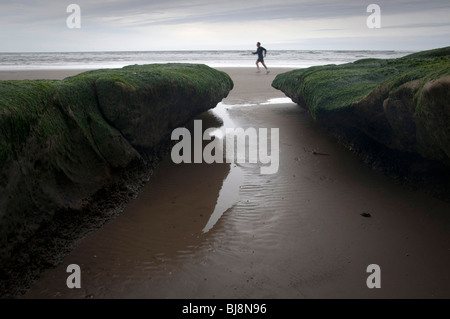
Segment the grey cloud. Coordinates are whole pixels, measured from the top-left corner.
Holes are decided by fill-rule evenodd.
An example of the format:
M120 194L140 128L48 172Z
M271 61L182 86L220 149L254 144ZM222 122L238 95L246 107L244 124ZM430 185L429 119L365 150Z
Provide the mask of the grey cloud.
M431 23L418 23L404 24L400 26L391 26L387 25L382 27L385 29L395 29L414 28L431 28L448 27L450 31L450 22L448 23L435 23L429 22Z
M115 42L125 38L121 33L130 33L137 38L142 30L133 29L134 27L155 26L141 33L160 34L159 25L167 25L176 26L187 23L202 22L206 24L217 24L238 26L243 22L254 24L256 31L268 21L277 20L316 21L322 19L344 19L358 17L364 19L370 14L366 12L367 6L373 2L381 6L383 29L429 28L428 36L420 38L424 46L432 43L442 43L448 38L444 35L437 36L432 28L442 28L438 30L442 34L449 25L441 16L450 11L450 0L432 0L428 1L418 0L313 0L180 0L72 0L68 1L54 0L19 0L11 1L1 0L0 5L0 41L3 45L0 50L14 50L14 48L37 50L42 43L47 43L49 39L59 39L53 46L58 50L65 45L76 43L81 48L90 48L94 44L100 43L107 49ZM67 31L65 22L68 15L66 8L71 2L80 5L82 12L82 31L68 34L74 38L66 38L66 33L60 31ZM317 21L317 31L323 31L321 35L326 36L329 31L340 31L336 29L327 29L332 25ZM407 21L410 13L427 13L418 21ZM309 39L308 44L321 43L328 46L333 42L321 39ZM340 37L334 37L335 46L342 46L346 45ZM92 36L89 41L77 36L83 33ZM393 43L397 45L398 40L404 40L397 36L393 36ZM435 13L439 14L440 20L435 19ZM391 26L383 23L390 21ZM383 16L392 17L384 20ZM203 41L199 36L198 43ZM402 20L395 22L393 18ZM414 39L415 44L420 40ZM340 22L339 27L344 27ZM271 22L271 26L277 25ZM241 34L246 35L245 30Z
M267 1L261 0L229 0L224 2L220 1L184 0L119 0L115 1L107 0L93 1L81 0L72 0L82 7L83 16L92 20L107 17L121 17L132 18L137 15L155 13L168 13L170 18L155 19L151 21L139 21L142 25L163 24L177 24L193 22L205 22L214 23L269 20L276 19L300 19L341 18L367 15L366 10L367 6L370 2L355 0L346 1L328 0L296 0ZM12 23L8 16L12 13L19 19L18 23L26 24L41 23L54 23L66 18L65 7L69 4L56 0L41 1L22 0L9 4L0 4L0 16L3 20ZM374 0L381 8L383 14L398 14L416 12L423 12L424 10L449 9L449 0L434 0L430 1L414 0ZM171 12L177 13L170 17Z
M358 17L364 18L369 14L366 10L369 2L357 1L332 1L328 0L314 1L280 1L263 4L259 1L245 1L245 6L239 1L228 1L226 6L199 2L188 5L183 1L178 1L169 6L167 2L159 2L150 6L137 6L142 1L135 1L136 7L130 7L123 12L147 12L155 12L159 10L163 12L170 12L174 10L184 13L173 17L157 18L150 20L139 21L138 25L144 26L149 25L173 25L198 22L213 23L229 23L250 22L261 23L268 20L285 19L305 20ZM384 1L376 1L380 6L383 15L398 15L414 13L421 13L428 10L450 10L448 0L437 0L425 2L415 0L401 1Z

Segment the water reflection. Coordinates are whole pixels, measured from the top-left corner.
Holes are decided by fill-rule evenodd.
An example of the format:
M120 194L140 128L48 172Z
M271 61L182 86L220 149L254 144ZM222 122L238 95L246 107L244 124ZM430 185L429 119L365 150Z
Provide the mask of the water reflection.
M46 271L42 277L28 293L26 298L52 297L63 298L83 298L85 294L101 298L107 296L119 297L133 295L136 286L147 288L173 272L184 260L192 258L225 212L239 201L239 189L243 179L241 169L233 164L174 164L169 155L160 165L148 184L144 186L135 200L129 203L121 215L81 241L77 248L70 253L57 268ZM78 264L83 270L83 290L63 289L67 277L66 268L68 264ZM204 130L213 127L221 128L225 125L231 125L228 117L224 120L214 112L210 111L200 115Z
M203 233L207 232L212 228L225 212L239 201L239 191L244 179L242 169L235 164L231 164L230 171L227 177L224 181L214 210L209 220L203 229ZM219 118L222 122L221 127L217 129L218 132L215 131L210 134L216 138L223 138L226 134L226 128L235 128L235 125L228 114L227 108L232 106L221 103L219 103L216 107L208 113Z
M217 202L215 208L202 232L205 233L209 231L226 211L234 206L240 199L239 195L239 191L240 187L243 183L243 173L241 169L236 164L232 164L230 171L227 177L224 181L218 197Z

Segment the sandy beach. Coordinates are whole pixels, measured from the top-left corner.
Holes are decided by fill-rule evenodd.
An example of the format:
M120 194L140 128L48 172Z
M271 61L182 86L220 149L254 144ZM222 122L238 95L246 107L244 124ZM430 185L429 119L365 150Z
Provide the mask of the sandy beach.
M261 175L258 164L174 164L169 157L160 164L152 178L142 189L137 199L130 202L121 215L81 240L76 247L57 268L46 270L23 298L243 298L450 298L450 284L450 203L437 199L419 190L404 186L369 167L313 122L308 112L291 102L265 103L272 99L285 98L284 94L272 88L271 84L276 75L289 69L273 68L269 74L255 72L257 68L222 68L234 80L234 88L216 110L202 115L202 119L214 119L223 115L224 125L246 128L280 128L280 160L278 173L271 175ZM84 70L0 71L0 80L37 79L59 79L76 74ZM66 267L71 264L80 265L82 274L82 289L68 289ZM367 266L378 264L381 270L381 289L369 289L366 283L368 277Z

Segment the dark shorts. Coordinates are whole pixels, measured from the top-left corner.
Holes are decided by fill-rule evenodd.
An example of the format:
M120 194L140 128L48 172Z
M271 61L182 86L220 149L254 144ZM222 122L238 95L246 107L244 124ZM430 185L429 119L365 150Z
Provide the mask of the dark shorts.
M257 62L264 62L264 61L263 57L261 57L257 59Z

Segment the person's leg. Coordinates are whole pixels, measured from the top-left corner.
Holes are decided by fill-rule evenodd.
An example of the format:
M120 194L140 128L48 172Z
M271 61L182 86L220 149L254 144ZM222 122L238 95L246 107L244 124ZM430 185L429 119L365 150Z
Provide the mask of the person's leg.
M261 62L264 67L266 71L266 73L269 73L270 72L264 62Z
M265 69L267 70L268 69L264 62L261 62Z
M260 61L256 61L257 72L259 72L260 71L259 64Z

